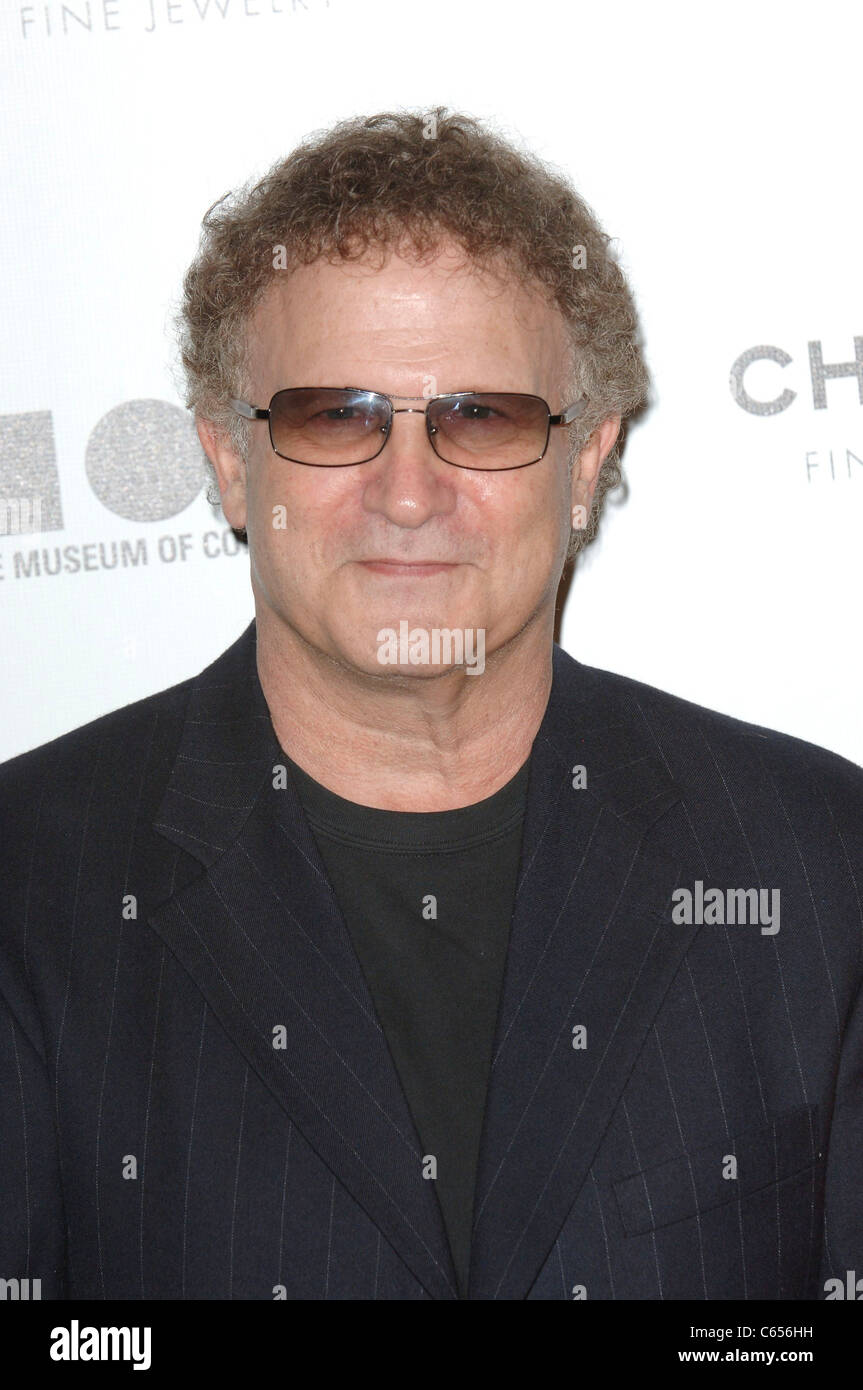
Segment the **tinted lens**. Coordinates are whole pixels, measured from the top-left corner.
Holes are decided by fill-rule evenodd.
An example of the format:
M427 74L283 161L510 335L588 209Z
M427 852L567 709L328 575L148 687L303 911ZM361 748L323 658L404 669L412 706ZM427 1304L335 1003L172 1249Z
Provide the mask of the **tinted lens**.
M276 393L270 405L270 423L273 447L283 457L302 463L323 466L338 466L365 461L376 455L383 445L390 417L387 402L370 392L330 388L292 388Z
M462 468L519 468L540 458L545 452L549 431L549 406L540 396L509 395L503 393L476 393L435 401L429 411L430 422L435 429L434 444L441 458Z
M441 458L458 466L487 469L519 467L537 460L545 450L549 428L549 408L542 398L524 394L479 393L446 398L432 403L429 410L430 423L436 432L432 440Z

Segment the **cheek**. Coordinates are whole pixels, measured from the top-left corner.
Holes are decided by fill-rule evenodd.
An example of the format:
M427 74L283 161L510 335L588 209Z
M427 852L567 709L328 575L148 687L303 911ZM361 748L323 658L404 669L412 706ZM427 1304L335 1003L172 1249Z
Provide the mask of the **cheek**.
M561 526L566 521L568 502L555 477L543 479L543 486L520 490L505 507L500 509L501 521L500 534L505 534L510 548L535 554L537 558L556 546Z
M328 556L338 553L339 538L344 532L347 503L345 497L339 497L333 480L314 476L306 477L294 472L289 475L267 466L258 476L258 483L253 499L253 509L262 549L275 561L285 565L285 557L289 555L291 572L309 571L326 562Z

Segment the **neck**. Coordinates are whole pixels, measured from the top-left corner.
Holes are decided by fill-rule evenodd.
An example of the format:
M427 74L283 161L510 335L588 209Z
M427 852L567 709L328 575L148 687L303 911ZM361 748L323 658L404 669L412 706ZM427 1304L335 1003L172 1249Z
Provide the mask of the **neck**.
M277 738L284 752L315 780L346 799L375 808L404 811L439 811L468 806L493 794L513 778L528 757L547 705L552 679L553 613L538 613L519 634L486 655L485 671L476 677L455 669L439 676L392 676L385 681L360 672L312 647L270 610L257 604L257 670Z

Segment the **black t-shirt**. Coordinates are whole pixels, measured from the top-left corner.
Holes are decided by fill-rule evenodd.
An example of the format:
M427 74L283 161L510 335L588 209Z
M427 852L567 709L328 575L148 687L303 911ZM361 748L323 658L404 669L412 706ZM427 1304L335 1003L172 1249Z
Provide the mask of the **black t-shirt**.
M419 1134L425 1155L436 1159L435 1183L462 1295L466 1297L477 1160L520 855L530 759L498 793L470 806L442 812L402 812L367 807L336 795L286 759L352 939Z

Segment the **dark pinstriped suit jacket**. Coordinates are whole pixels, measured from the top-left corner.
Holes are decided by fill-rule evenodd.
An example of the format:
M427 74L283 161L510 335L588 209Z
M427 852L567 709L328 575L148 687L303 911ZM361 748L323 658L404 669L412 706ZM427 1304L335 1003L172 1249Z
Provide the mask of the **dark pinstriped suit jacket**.
M43 1298L200 1299L454 1299L456 1284L433 1182L422 1177L422 1148L346 929L294 791L272 786L281 753L256 674L254 624L200 676L106 716L0 766L3 823L0 1052L3 1138L0 1278L41 1278ZM823 1299L825 1279L863 1271L863 1005L860 1000L863 772L829 751L703 709L628 679L583 666L555 647L553 692L533 750L524 844L479 1165L469 1296L475 1299ZM769 936L756 924L683 926L671 922L672 892L701 880L707 886L781 890L780 932ZM587 767L587 789L573 789L573 765ZM272 1046L280 1024L288 1045ZM572 1046L582 1024L587 1046Z

